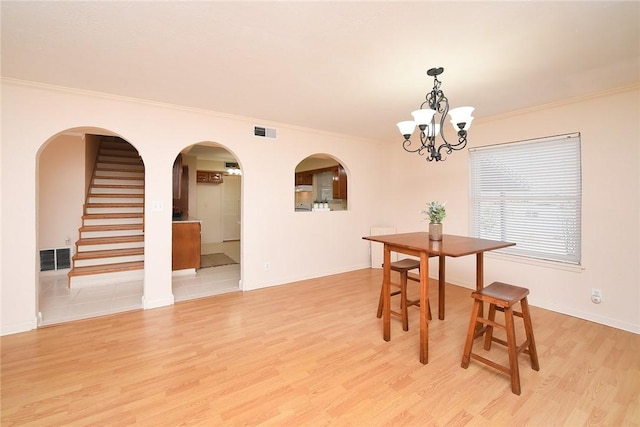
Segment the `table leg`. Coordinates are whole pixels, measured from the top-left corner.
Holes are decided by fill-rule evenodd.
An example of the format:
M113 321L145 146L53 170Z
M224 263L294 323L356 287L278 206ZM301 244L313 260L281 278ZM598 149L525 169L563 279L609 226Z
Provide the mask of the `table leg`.
M438 311L439 315L438 316L440 320L445 320L445 256L440 254L439 259L439 292Z
M484 278L483 275L484 268L483 267L483 252L478 252L476 255L476 290L480 291L479 290L483 289ZM479 309L479 316L482 317L483 315L483 311L484 303L481 303ZM478 326L482 326L479 323Z
M423 365L428 363L428 322L429 324L428 313L429 287L429 257L427 253L423 252L420 255L420 361Z
M391 300L390 291L390 279L391 263L390 248L385 243L384 247L383 272L383 339L386 341L390 341L390 306Z

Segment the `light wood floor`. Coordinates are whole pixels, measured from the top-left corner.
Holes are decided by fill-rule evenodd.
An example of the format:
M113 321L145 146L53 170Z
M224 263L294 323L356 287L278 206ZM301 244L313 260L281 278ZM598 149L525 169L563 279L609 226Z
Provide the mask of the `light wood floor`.
M410 330L403 333L399 320L392 319L392 341L382 341L381 321L375 317L382 271L367 269L255 291L231 293L160 308L85 320L2 337L1 383L2 425L75 426L87 425L112 426L135 424L146 426L202 425L209 426L229 425L316 426L320 425L395 426L465 425L470 426L640 426L640 336L534 307L531 308L541 370L533 372L525 355L520 356L522 395L511 394L508 376L473 361L466 371L459 366L471 307L470 289L448 285L446 321L433 320L430 329L430 357L428 366L418 362L418 311L410 307ZM498 357L504 350L497 345L490 353ZM431 293L432 308L437 307L435 292Z

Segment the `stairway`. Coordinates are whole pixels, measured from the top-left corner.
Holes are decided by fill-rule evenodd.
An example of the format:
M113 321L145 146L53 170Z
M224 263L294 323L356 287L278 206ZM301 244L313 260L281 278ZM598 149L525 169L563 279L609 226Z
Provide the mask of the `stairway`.
M68 287L83 287L134 280L142 280L144 265L144 165L138 153L133 146L120 138L114 137L103 137L101 141L91 183L88 192L75 252L72 258L72 267L68 275Z

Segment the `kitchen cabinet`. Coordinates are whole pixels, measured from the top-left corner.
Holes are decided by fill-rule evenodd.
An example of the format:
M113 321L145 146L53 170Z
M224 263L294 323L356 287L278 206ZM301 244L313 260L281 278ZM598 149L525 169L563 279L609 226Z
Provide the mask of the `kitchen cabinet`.
M219 184L223 182L223 172L215 171L210 171L198 170L196 173L196 183L206 183Z
M179 270L193 268L200 268L201 256L201 223L198 221L174 221L172 224L172 270Z
M347 177L346 172L342 165L338 165L333 171L333 199L347 199Z
M295 173L295 185L313 185L313 173L307 172L297 172L299 173Z

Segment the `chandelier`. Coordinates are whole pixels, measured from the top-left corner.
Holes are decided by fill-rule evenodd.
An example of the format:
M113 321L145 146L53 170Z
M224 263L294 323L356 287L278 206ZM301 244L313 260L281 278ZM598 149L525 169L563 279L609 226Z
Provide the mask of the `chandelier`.
M420 109L412 112L413 121L403 121L396 124L404 138L403 147L406 151L426 156L427 161L437 161L446 160L442 156L442 151L449 155L455 150L462 150L467 145L467 132L474 117L471 117L474 107L460 107L449 110L449 103L448 99L440 88L441 83L438 79L439 75L443 73L444 69L441 67L428 69L427 75L434 77L434 85L432 90L426 94L426 100L421 104ZM452 125L457 133L458 139L457 143L449 143L445 137L444 126L447 112L450 116ZM411 137L417 124L420 131L420 146L412 146ZM443 142L436 143L436 138L439 134ZM436 120L438 113L440 118Z

